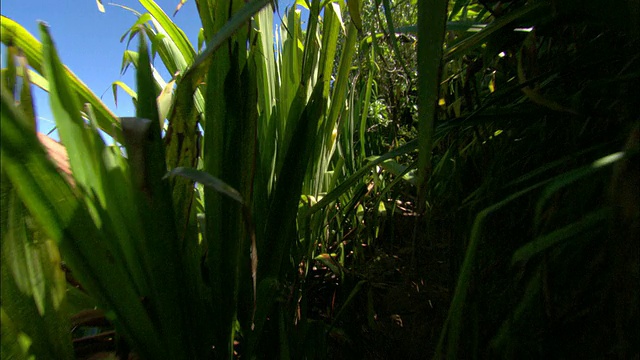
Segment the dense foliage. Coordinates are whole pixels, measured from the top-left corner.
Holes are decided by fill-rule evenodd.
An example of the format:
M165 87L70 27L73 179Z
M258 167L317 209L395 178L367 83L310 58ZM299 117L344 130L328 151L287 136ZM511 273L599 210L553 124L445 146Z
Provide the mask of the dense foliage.
M637 114L640 43L640 9L636 1L511 1L433 0L301 1L287 9L274 9L269 0L195 1L203 25L197 48L153 0L139 0L144 9L125 36L138 49L125 51L123 66L136 68L136 91L119 81L113 84L130 94L138 111L135 118L118 118L60 62L48 27L40 25L41 43L11 19L2 16L2 43L6 46L7 68L2 70L2 354L14 358L91 358L99 355L150 359L270 358L632 358L640 355L640 170L638 166L640 119ZM31 85L48 90L60 138L68 154L68 165L45 150L35 131ZM98 128L114 138L111 146L102 141ZM164 80L155 67L164 66L172 78ZM282 16L282 24L273 30L274 16Z

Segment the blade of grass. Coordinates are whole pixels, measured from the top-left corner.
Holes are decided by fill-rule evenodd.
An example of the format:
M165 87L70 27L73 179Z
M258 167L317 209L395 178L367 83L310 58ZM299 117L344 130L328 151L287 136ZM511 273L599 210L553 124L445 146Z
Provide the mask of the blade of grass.
M253 0L245 5L229 19L207 43L206 49L197 56L191 66L184 74L182 81L187 82L195 92L196 87L204 80L205 74L209 67L213 55L219 47L241 27L247 23L253 15L269 4L271 0Z
M19 119L25 115L18 112L7 97L6 92L2 91L2 129L0 142L3 168L30 213L39 224L47 224L43 228L49 237L57 243L65 260L74 271L74 274L87 290L94 295L103 307L110 310L109 315L121 332L135 344L139 345L141 354L153 358L163 357L164 349L158 336L138 298L133 286L124 274L119 260L114 257L102 232L97 229L90 215L79 199L77 192L72 190L66 181L49 160L37 139L36 135L27 128L24 120Z
M418 2L418 63L423 64L418 70L418 112L419 130L418 191L418 212L422 214L425 208L428 181L431 174L432 164L431 156L434 139L434 130L437 105L439 94L440 70L442 59L443 45L446 21L446 14L448 1L436 0Z
M61 140L66 147L70 165L76 185L92 190L90 194L96 197L99 203L104 206L106 198L103 188L102 179L99 175L103 170L99 152L94 150L100 144L104 145L98 134L88 131L84 120L81 116L82 109L75 93L58 55L47 25L40 23L40 29L43 40L43 61L44 73L49 83L51 108ZM88 205L93 200L88 200Z
M478 32L468 37L447 49L443 56L444 61L460 56L471 50L479 46L490 36L513 22L527 17L537 13L548 13L549 4L545 2L538 2L525 6L496 20Z
M3 44L8 45L12 44L21 49L24 53L30 66L36 71L41 74L43 73L43 59L42 44L35 39L29 32L16 22L4 16L0 16L0 30L1 40ZM65 72L69 78L72 87L82 102L90 103L96 111L98 126L105 132L119 141L122 141L119 120L85 84L81 81L67 68L60 69Z
M280 277L281 267L296 237L296 221L298 206L301 196L302 185L308 166L308 159L313 150L316 139L319 119L323 115L324 105L322 98L323 85L320 81L316 86L308 104L302 114L287 152L282 169L283 176L279 178L271 198L266 226L264 230L264 240L258 250L262 259L258 268L258 304L254 332L250 341L250 349L255 349L260 340L264 325L275 301L276 279Z
M75 359L69 329L69 322L60 308L55 307L50 297L43 299L43 311L39 311L32 296L26 294L17 286L15 282L21 274L12 273L8 264L8 254L3 250L3 260L0 267L2 286L1 292L2 296L2 313L11 314L11 318L3 316L2 321L2 357L11 358L11 353L28 352L31 357L46 359ZM41 265L43 271L60 270L59 265L51 262L54 258L46 259L50 254L46 250L54 250L51 240L45 240L38 245L23 243L32 261ZM29 339L29 345L22 343L22 349L7 350L4 338L8 335L5 321L9 322L14 331L20 333L21 340ZM46 283L42 287L50 287L52 283ZM41 279L44 284L50 279ZM19 357L27 360L30 356ZM61 279L64 285L64 274ZM25 221L23 214L19 214Z
M406 62L400 53L396 32L391 12L392 8L389 0L382 0L386 22L387 22L388 34L391 40L392 48L397 61L401 66L405 75L409 78L409 83L413 83L413 80L411 76L412 72L408 68ZM441 44L443 36L439 36L440 32L445 30L440 28L440 21L439 17L441 13L441 7L444 3L444 12L446 17L446 7L448 3L448 0L446 1L437 1L431 2L427 5L422 0L419 4L418 8L420 8L420 3L423 3L423 6L427 6L432 21L438 21L433 24L429 23L434 27L430 30L435 30L435 33L430 33L434 38L438 37L438 41L437 44Z
M223 359L230 359L233 352L233 342L234 322L237 315L237 308L234 299L236 295L235 278L237 271L234 254L230 252L237 248L239 242L243 241L240 232L240 208L237 203L230 201L215 191L205 187L206 238L207 256L206 262L213 295L212 304L213 339L216 355ZM237 152L228 147L241 141L234 132L237 128L234 123L239 121L237 109L239 98L228 102L226 97L231 95L227 83L239 80L238 43L229 35L229 39L221 46L220 51L211 54L212 60L206 79L207 85L206 90L204 148L207 155L203 157L204 171L220 179L236 189L239 184L238 173L225 166L226 156L232 157L237 161ZM216 3L215 14L230 14L233 2ZM221 15L217 15L216 26L225 20ZM234 166L239 165L234 161Z
M563 227L548 234L539 237L528 243L516 251L512 257L512 264L519 262L527 261L534 256L552 247L562 241L588 230L610 218L611 212L611 208L601 208L586 215L580 220Z
M368 159L373 159L341 183L321 199L302 214L302 216L307 217L322 209L339 198L344 194L368 172L377 165L389 159L406 154L418 148L418 140L414 139L399 147L379 157L371 157Z
M136 79L138 96L137 118L123 119L123 127L127 129L125 136L127 152L130 156L133 182L137 191L134 196L138 204L140 217L143 223L144 233L145 264L149 274L153 274L151 287L153 292L148 299L153 308L171 358L190 358L196 355L194 345L197 340L190 336L189 327L187 323L187 313L192 310L183 306L187 294L180 291L185 283L184 274L185 266L178 240L170 188L168 182L162 179L166 173L165 153L160 133L156 96L153 86L154 82L145 38L140 36L139 61Z
M193 61L195 56L195 52L185 33L178 27L175 24L157 4L152 0L140 0L140 2L145 8L155 19L167 35L175 45L184 59L186 64L191 64Z
M513 201L539 188L548 184L538 200L539 209L548 198L560 188L587 176L590 176L611 166L625 157L622 153L616 153L597 160L590 165L578 168L567 173L561 174L553 178L546 179L508 196L504 199L480 211L474 220L469 241L448 314L442 331L434 358L438 358L442 355L445 339L448 345L446 357L456 358L460 335L465 302L471 282L471 274L477 253L477 249L483 234L483 229L485 221L491 214L507 205ZM607 208L602 213L596 212L593 219L588 219L589 222L594 221L607 214ZM553 233L549 236L561 236L563 232ZM578 228L584 224L579 222L574 226ZM567 231L565 228L558 231Z

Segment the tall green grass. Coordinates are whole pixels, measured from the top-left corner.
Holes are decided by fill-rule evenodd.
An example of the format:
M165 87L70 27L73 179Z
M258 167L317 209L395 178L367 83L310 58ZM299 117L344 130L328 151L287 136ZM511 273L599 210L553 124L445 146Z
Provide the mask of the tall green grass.
M627 174L638 148L634 141L621 153L613 136L632 120L621 90L618 97L599 95L602 89L632 89L637 61L636 38L620 37L617 51L603 55L590 35L612 36L606 26L586 15L598 4L553 6L547 1L490 7L474 1L307 1L287 9L274 35L274 10L269 0L196 1L203 28L196 48L154 0L140 0L144 14L125 7L139 17L123 36L132 46L123 55L122 68L135 67L136 86L113 82L114 95L122 88L135 101L136 117L118 119L59 59L48 27L40 25L41 43L14 21L2 16L2 43L7 46L7 69L2 70L2 350L19 358L73 358L70 330L95 305L115 327L121 355L129 348L143 358L326 358L330 338L353 344L341 327L359 311L365 312L369 329L376 328L370 278L357 270L367 245L383 243L398 197L414 205L424 217L414 228L419 240L409 244L418 276L431 268L423 255L441 245L449 252L451 300L438 339L433 340L435 358L521 357L553 354L546 346L560 343L540 336L566 323L579 328L606 311L585 305L581 314L564 306L577 296L621 309L607 323L616 329L616 348L635 351L624 332L634 324L636 292L624 293L636 278L633 240L621 245L612 238L631 238L635 207L609 202L623 195L602 195L611 183L612 192L631 194L621 177L610 183L611 169ZM37 139L31 85L47 90L62 143L68 150L73 182L58 171ZM314 314L313 288L320 267L339 286L325 319ZM616 297L591 295L583 277L565 275L583 271L598 291L605 289ZM570 13L580 15L581 32L574 50L571 35L578 25L563 22ZM416 5L417 16L397 25L394 13ZM162 64L171 78L164 79L150 60L155 54ZM105 144L97 129L111 135L113 144ZM402 124L398 109L406 110L409 120ZM566 26L560 35L550 32L554 25ZM598 55L595 63L587 62L585 53ZM306 22L297 6L310 11ZM625 25L617 24L616 31L627 34ZM417 115L410 101L417 95ZM606 286L607 276L619 279ZM72 272L61 271L61 260ZM619 218L626 228L614 227ZM366 307L357 303L366 295Z
M121 83L113 83L134 97L137 110L135 118L105 117L110 113L59 61L47 27L41 26L42 45L15 23L3 16L3 43L26 49L26 60L42 77L39 86L48 89L62 144L66 145L76 187L71 187L47 159L34 134L21 125L34 114L15 107L3 90L3 125L3 171L11 183L20 182L18 194L45 233L61 248L62 256L84 288L135 350L145 358L205 358L213 351L219 357L232 358L236 340L245 354L311 354L315 351L296 339L295 327L302 329L300 340L310 323L295 316L298 299L280 300L298 292L284 293L289 279L296 274L301 263L311 264L316 255L315 238L304 237L298 225L298 205L304 197L320 198L333 189L345 174L333 168L332 160L347 104L348 80L358 32L353 23L342 24L343 4L311 2L307 29L303 33L298 10L290 8L275 43L272 35L273 13L267 1L199 2L199 11L204 27L205 50L198 55L183 33L153 1L142 1L145 12L124 36L138 37L139 48L125 52L123 68L132 63L137 71L135 91ZM164 81L150 64L148 41L174 78ZM117 146L106 146L97 133L98 126L114 137ZM338 39L345 36L339 62L335 63ZM352 1L350 11L354 15L361 5ZM118 143L126 145L126 157L117 148ZM343 187L331 197L341 196L348 188ZM310 224L309 219L301 216L299 224ZM29 95L29 81L24 81L25 94ZM325 10L323 26L318 15ZM38 168L28 165L32 156ZM335 72L338 82L330 81ZM91 104L83 108L80 101Z

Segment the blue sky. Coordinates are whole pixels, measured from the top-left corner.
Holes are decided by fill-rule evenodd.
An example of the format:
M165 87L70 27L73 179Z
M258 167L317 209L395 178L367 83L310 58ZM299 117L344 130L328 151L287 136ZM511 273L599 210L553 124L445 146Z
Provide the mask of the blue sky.
M120 74L123 53L126 49L126 39L122 44L119 40L137 19L133 13L119 7L109 5L107 0L103 1L105 13L100 12L94 0L70 1L28 0L8 0L2 2L1 13L19 23L40 40L37 21L44 21L49 24L52 35L62 62L82 80L117 116L133 116L135 111L129 96L122 89L118 93L118 107L114 103L111 86L114 81L121 80L134 89L134 73L130 68L124 76ZM199 30L201 26L194 0L188 0L172 20L186 33L195 48ZM39 131L47 133L54 127L46 93L34 88ZM157 3L170 17L180 0L156 0ZM128 0L113 0L117 3L144 13L145 11L138 1ZM281 14L291 0L279 0ZM131 47L135 50L137 42L132 42ZM4 47L1 62L5 63ZM161 64L159 58L156 63Z

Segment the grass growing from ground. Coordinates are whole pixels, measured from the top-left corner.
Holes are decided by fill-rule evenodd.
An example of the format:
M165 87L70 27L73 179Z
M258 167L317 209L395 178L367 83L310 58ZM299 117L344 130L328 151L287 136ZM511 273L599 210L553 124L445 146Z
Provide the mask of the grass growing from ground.
M39 41L9 19L2 17L2 41L7 47L7 67L2 73L2 352L20 358L89 358L100 352L153 359L258 358L380 359L397 358L634 358L640 353L639 316L639 119L635 113L640 47L638 7L631 0L604 6L597 2L386 1L309 1L307 25L295 8L279 9L283 25L272 35L274 13L269 1L198 1L205 49L199 53L154 1L140 0L146 11L127 33L137 46L126 52L136 71L135 118L117 118L61 64L49 29L42 24ZM36 137L31 85L48 89L62 144L68 151L68 163L55 165ZM174 78L161 80L150 65L150 48ZM96 129L101 128L114 138L113 147L105 144Z

